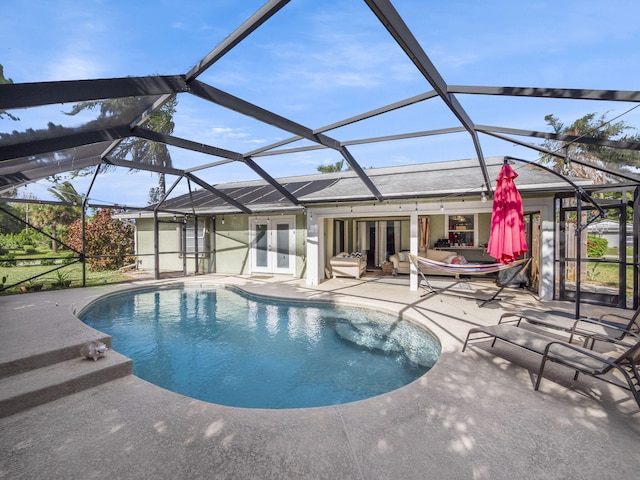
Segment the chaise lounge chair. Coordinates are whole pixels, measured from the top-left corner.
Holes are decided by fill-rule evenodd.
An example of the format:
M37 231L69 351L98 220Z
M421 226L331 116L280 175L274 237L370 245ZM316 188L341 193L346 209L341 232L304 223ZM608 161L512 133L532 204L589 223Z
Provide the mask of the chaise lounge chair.
M640 340L640 308L638 308L631 318L623 317L616 314L605 314L596 319L583 317L578 319L568 317L562 312L549 311L543 312L528 310L521 312L508 312L501 315L498 324L513 323L518 327L523 320L533 325L564 331L570 334L568 342L572 342L575 335L583 336L598 335L609 337L622 341L626 336L632 337L632 341ZM612 322L610 318L615 318L618 322ZM619 323L620 319L625 323Z
M590 343L593 348L594 341L604 341L616 344L624 348L623 352L610 357L586 348L555 340L542 334L512 325L504 324L482 327L475 327L469 330L462 351L464 352L473 334L481 334L472 340L493 338L492 347L498 339L538 354L542 356L536 384L534 390L538 391L547 361L566 366L576 371L574 380L577 380L579 373L585 374L630 391L640 408L640 341L630 345L611 338L598 335L592 335L585 340L585 345ZM615 370L626 380L626 386L606 376Z

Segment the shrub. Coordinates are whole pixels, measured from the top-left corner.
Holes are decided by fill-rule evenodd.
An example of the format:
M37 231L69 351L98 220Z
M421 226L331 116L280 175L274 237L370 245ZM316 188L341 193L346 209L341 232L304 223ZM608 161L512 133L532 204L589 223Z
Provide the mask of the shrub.
M18 234L5 234L0 236L0 243L5 250L14 250L21 249L23 244Z
M10 252L0 257L0 267L13 267L17 265L17 261L15 259L15 255Z
M129 259L125 256L131 254L134 250L134 231L133 226L112 218L112 211L108 209L100 209L86 225L85 232L87 262L93 271L118 269L126 264ZM78 251L82 251L82 235L81 224L78 219L68 227L68 245ZM102 256L104 258L90 258Z
M587 242L587 256L590 258L601 258L606 253L608 246L608 241L604 238L598 237L594 235L588 235Z

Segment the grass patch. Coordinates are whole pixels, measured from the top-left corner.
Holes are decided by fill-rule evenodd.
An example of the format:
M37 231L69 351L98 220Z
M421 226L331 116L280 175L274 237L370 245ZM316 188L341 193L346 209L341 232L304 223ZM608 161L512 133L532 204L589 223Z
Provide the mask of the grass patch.
M606 249L605 256L608 257L613 257L617 258L619 255L619 251L618 247L609 247ZM631 246L627 246L626 249L626 257L628 261L632 260L633 256L633 249Z
M6 277L5 284L10 285L27 280L32 277L48 272L47 274L36 278L31 283L38 283L43 285L43 289L55 289L61 287L55 285L60 282L58 272L64 275L66 279L71 281L70 288L82 286L82 263L73 263L53 272L49 272L60 265L50 266L35 265L31 266L26 266L4 267L0 265L0 278ZM86 286L94 286L108 284L119 283L130 281L133 277L125 273L117 271L107 271L93 272L87 269L86 278ZM21 293L20 286L16 286L1 293Z
M597 284L619 288L620 283L619 278L619 266L615 264L596 262L588 262L586 266L586 282L593 284ZM626 275L627 295L631 295L633 291L633 272L631 268L626 268Z

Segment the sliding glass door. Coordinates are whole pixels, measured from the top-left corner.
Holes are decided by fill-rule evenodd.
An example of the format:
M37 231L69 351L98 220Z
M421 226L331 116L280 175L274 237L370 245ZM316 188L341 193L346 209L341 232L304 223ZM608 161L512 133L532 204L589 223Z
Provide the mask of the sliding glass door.
M358 221L357 226L358 249L363 253L366 253L368 266L374 267L378 267L388 260L389 256L400 250L400 221Z

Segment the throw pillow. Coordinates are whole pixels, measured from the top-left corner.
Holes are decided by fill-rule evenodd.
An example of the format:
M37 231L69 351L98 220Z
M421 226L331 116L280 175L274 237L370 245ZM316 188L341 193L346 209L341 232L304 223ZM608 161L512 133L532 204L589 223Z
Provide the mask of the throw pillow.
M459 256L455 253L453 253L446 257L443 261L443 263L453 263L453 260Z
M400 262L405 262L409 261L408 254L407 252L398 252L397 255Z
M457 264L464 265L468 264L468 262L465 257L461 255L457 255L452 259L450 263L453 264Z

